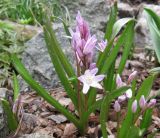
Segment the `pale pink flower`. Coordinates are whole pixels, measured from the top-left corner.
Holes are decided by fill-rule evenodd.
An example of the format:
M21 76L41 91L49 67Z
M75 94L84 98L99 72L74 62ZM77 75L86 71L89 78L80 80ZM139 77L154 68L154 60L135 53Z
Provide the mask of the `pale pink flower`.
M122 95L118 97L118 101L121 102L125 101L126 99L126 95Z
M137 110L137 100L134 100L133 104L132 102L132 106L131 109L132 107L132 111L134 114Z
M147 106L150 108L153 108L156 104L156 99L151 99Z
M85 94L87 94L88 90L89 92L90 87L99 88L97 89L102 89L102 87L100 83L99 82L103 80L105 76L106 75L98 75L96 76L97 71L98 73L98 68L93 68L95 69L89 70L89 69L85 71L84 75L83 75L77 78L83 83L83 87L82 92Z
M129 89L125 92L126 97L130 99L132 96L132 91L133 90Z
M146 105L146 100L144 96L145 95L142 95L139 101L139 104L140 108L144 109L144 108Z
M137 71L134 71L134 72L130 74L128 79L128 83L130 83L134 80L137 75Z
M95 47L97 40L95 35L94 35L88 39L84 47L83 52L85 55L91 54L93 51L93 50Z
M115 101L114 108L115 111L118 112L122 109L121 108L120 105L118 101Z
M103 39L100 43L99 42L97 47L96 47L99 51L103 52L105 49L107 45L107 40L103 41Z
M116 84L118 88L126 85L122 80L119 74L117 74L116 79Z

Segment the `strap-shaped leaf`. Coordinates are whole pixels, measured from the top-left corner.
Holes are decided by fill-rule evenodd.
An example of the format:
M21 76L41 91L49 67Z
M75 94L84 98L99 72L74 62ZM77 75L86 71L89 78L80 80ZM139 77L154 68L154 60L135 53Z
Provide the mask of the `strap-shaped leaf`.
M107 24L105 35L105 40L106 38L109 42L110 41L112 34L113 31L112 31L114 23L116 22L117 14L118 13L117 2L115 2L113 6L111 8L110 16L108 21Z
M65 75L64 69L57 55L56 53L55 55L56 51L54 45L53 47L54 43L53 44L50 36L48 32L44 26L44 32L46 44L47 48L51 58L53 64L56 72L57 73L60 80L62 84L68 95L71 99L76 108L78 107L76 98L76 94L72 87L71 86L71 85L68 79L67 78L66 73Z
M127 60L130 53L130 51L133 45L134 37L134 22L131 22L132 29L130 31L127 35L128 35L126 38L126 39L123 45L123 52L120 63L118 69L118 74L121 74L122 73L125 66ZM128 19L127 22L131 20L132 19Z
M147 20L151 36L151 37L153 44L154 49L158 59L159 64L160 62L160 44L159 46L160 42L160 17L155 13L151 10L149 9L145 9L145 10L147 14Z
M140 123L140 128L143 130L147 130L151 123L152 117L152 113L153 109L147 109L144 114L142 118L141 125Z
M8 126L11 131L15 131L17 129L18 125L17 119L16 118L13 113L10 105L8 101L4 99L1 98L0 100L1 100L4 111L7 116L7 122Z
M160 72L160 67L156 67L156 68L151 69L149 72L153 74L159 74Z
M104 55L104 59L102 59L100 64L102 64L102 67L99 68L99 73L106 74L107 74L108 71L111 66L115 60L120 49L120 48L125 41L127 41L128 37L133 30L133 24L134 20L130 20L132 21L129 21L125 29L119 38L116 44L110 53L110 55L106 58Z
M113 27L112 35L111 39L114 39L120 31L124 26L126 24L130 21L134 19L132 18L121 18L123 19L118 19L120 20L116 21Z
M18 97L20 91L19 84L16 74L14 72L13 77L13 84L14 98L14 103Z
M35 81L34 81L29 73L25 68L24 66L17 57L16 55L11 55L12 63L17 71L22 77L31 87L33 89L42 97L49 103L53 106L64 115L79 128L80 128L80 124L78 119L75 117L68 111L57 101L52 97L48 94L50 93L48 92L40 85Z
M45 26L44 28L46 29L49 34L49 35L51 39L50 42L51 40L52 45L50 46L49 47L50 50L51 46L55 49L55 53L58 57L61 63L69 78L72 77L76 76L75 75L74 71L71 65L67 59L67 58L63 52L56 38L56 36L53 30L52 25L49 19L46 17Z

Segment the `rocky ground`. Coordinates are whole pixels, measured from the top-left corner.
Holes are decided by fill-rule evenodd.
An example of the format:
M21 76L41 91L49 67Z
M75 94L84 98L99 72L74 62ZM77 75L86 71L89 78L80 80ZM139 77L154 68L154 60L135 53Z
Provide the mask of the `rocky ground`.
M158 5L159 1L141 0L122 0L118 2L119 18L128 17L132 17L136 18L137 22L135 29L135 43L136 49L134 53L133 58L128 61L126 65L126 69L123 75L123 79L125 79L131 71L133 69L138 70L141 76L137 81L141 82L148 74L148 70L154 67L154 59L151 61L145 57L145 47L151 47L152 45L143 8L143 7L147 7L152 9L160 14L160 6ZM25 126L22 122L22 129L19 134L28 133L34 133L34 134L23 136L29 138L34 136L38 138L43 137L49 138L54 136L55 137L59 137L63 135L65 137L69 128L73 132L73 136L77 136L77 132L73 125L68 122L65 117L56 112L54 108L49 106L43 100L38 97L33 93L27 94L23 93L24 103L24 109L25 117L32 120L26 122L31 122L38 116L38 120ZM26 48L22 56L22 60L26 67L29 70L33 77L35 79L47 89L51 89L55 88L59 86L59 81L53 67L46 49L44 39L43 33L40 28L38 32L31 40L25 43ZM92 34L96 34L96 35L99 40L103 39L106 23L109 13L110 6L112 2L111 0L85 0L81 1L73 0L61 0L63 5L67 7L71 17L71 26L72 28L75 24L74 20L78 10L80 10L83 16L89 23L91 28ZM66 37L61 23L55 23L53 27L56 31L56 34L63 49L70 61L73 65L74 58L72 52L71 47ZM70 104L70 100L66 96L62 89L57 88L50 92L52 95L62 101L66 108L73 108ZM0 105L0 122L2 122L0 128L0 137L6 135L2 133L5 128L5 119L4 115L3 110ZM160 117L158 113L155 111L155 114L153 118L153 126L160 129L160 126L157 125L157 120L160 125L160 121L155 117ZM31 91L29 87L28 87L20 77L21 90L22 92L27 91ZM88 135L98 135L98 126L95 125L88 133ZM158 78L154 85L152 94L154 94L155 90L159 89L160 80ZM109 132L114 133L114 128L116 124L111 123L112 127ZM98 121L97 117L93 117L94 121ZM46 136L39 134L41 132L46 134ZM2 93L4 94L7 92L3 89ZM41 106L37 106L37 103L41 103ZM61 91L57 95L57 90ZM159 110L157 106L156 110ZM114 118L112 121L114 122Z

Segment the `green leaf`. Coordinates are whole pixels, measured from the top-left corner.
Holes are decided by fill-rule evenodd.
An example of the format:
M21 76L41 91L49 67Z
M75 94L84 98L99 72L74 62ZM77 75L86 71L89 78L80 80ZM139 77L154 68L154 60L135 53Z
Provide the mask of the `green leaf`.
M132 36L133 28L134 30L133 25L134 20L130 20L132 21L129 21L125 29L119 38L117 42L114 47L110 53L110 54L106 59L106 56L103 57L103 59L101 59L101 63L99 64L102 64L102 68L100 65L99 69L99 73L106 74L107 74L108 71L111 66L115 60L117 56L121 46L122 46L122 43L123 45L125 41L127 41L128 37L130 38Z
M151 74L159 74L160 72L160 67L156 67L158 68L154 68L149 71Z
M13 84L14 98L14 103L18 97L20 91L19 84L16 74L14 72L13 77Z
M152 75L150 76L144 80L142 84L141 85L141 86L138 91L136 96L136 100L139 101L139 100L142 94L143 95L146 97L148 97L150 93L153 83L154 79L155 81L155 77L156 76Z
M126 24L130 21L134 19L132 18L121 18L123 19L118 19L120 20L116 21L113 27L112 35L111 39L114 39L116 36L124 26Z
M129 89L129 87L122 87L118 89L113 91L113 92L108 93L108 95L106 95L101 105L100 117L101 131L102 129L103 138L107 138L106 123L106 121L108 118L109 107L112 100L116 98L121 95Z
M126 132L128 134L126 138L142 138L141 134L141 130L137 127L133 125L134 126L130 126L132 127Z
M126 128L130 128L134 123L137 118L138 116L139 118L140 108L141 107L137 107L137 111L134 115L132 112L131 107L134 100L135 99L136 99L138 102L142 94L143 95L146 97L148 96L150 91L155 77L153 76L149 76L148 78L144 80L139 89L135 98L133 97L132 98L131 100L130 98L128 105L128 109L125 119L122 123L122 128L121 126L119 133L120 131L119 136L121 138L126 138L127 134L126 132Z
M103 85L105 89L105 91L111 91L115 82L114 80L115 66L115 60L114 62L109 70L109 72L107 76L105 77L103 81Z
M78 119L75 117L57 101L49 95L49 92L48 92L41 86L35 81L34 81L29 73L25 68L24 66L17 57L16 55L11 55L12 63L15 68L17 71L22 77L31 87L32 88L42 97L49 103L53 106L64 115L72 122L81 130L81 127Z
M112 34L113 31L112 31L114 23L116 22L117 14L118 13L117 2L115 2L113 6L111 8L110 16L108 21L107 24L105 35L105 40L106 38L109 42L110 41Z
M159 64L160 62L160 48L159 43L160 45L160 17L157 15L152 10L145 8L145 10L147 14L147 20L151 36L151 37L153 44L154 49L158 59Z
M16 118L13 113L10 105L8 101L2 98L0 100L1 100L4 111L6 113L7 117L7 121L8 127L11 131L15 131L17 129L18 125L17 119Z
M152 117L152 113L153 109L147 109L144 114L142 118L141 124L140 125L140 129L145 130L147 130L151 123Z
M49 53L53 64L57 74L58 74L58 76L68 95L71 99L76 108L78 107L78 104L76 98L76 94L72 87L71 86L71 85L64 71L64 69L56 53L55 46L52 45L54 45L54 41L53 43L52 40L50 37L48 32L45 28L44 26L44 32L46 44Z
M67 59L67 58L63 52L56 38L56 36L53 30L50 20L46 17L45 25L44 27L44 31L48 33L50 38L50 39L49 41L53 44L48 46L49 51L50 49L54 49L55 53L53 54L56 54L60 61L62 65L68 76L68 77L72 77L75 76L74 70L73 69L71 65Z
M123 48L124 46L123 52L120 63L118 69L118 74L121 74L122 73L124 68L129 55L132 47L133 46L134 36L134 22L131 22L131 24L132 28L128 34L128 36L125 42L124 43ZM126 20L128 21L132 20L130 19Z

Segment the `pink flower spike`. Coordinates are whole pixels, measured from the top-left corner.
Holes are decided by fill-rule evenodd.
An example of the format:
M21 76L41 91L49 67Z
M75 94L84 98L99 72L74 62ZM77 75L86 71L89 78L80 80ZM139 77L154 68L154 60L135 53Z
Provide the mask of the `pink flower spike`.
M114 108L115 111L118 112L122 109L121 108L120 105L118 101L115 101Z
M125 94L128 99L129 97L129 100L132 96L132 90L130 89L128 89Z
M156 104L156 99L151 99L147 106L150 108L153 108Z
M79 31L81 35L81 38L85 40L86 40L90 37L90 33L88 24L87 23L82 17L80 13L80 11L78 11L78 13L76 17L77 25Z
M98 68L97 68L90 70L86 70L84 74L85 75L83 75L77 78L83 83L83 88L82 92L85 94L87 94L88 90L89 92L90 87L98 88L99 89L103 89L100 83L98 83L104 79L104 75L96 75L98 76L94 75L98 72Z
M134 72L130 74L128 79L128 83L130 83L134 80L137 75L137 71L134 71Z
M118 97L118 102L122 102L126 100L126 96L124 95L122 95Z
M137 100L134 100L133 104L132 102L132 112L135 113L137 109Z
M107 45L107 40L103 41L103 39L99 44L98 42L98 47L96 47L99 51L103 52L105 49Z
M88 39L84 47L83 52L86 56L87 55L93 52L93 50L96 44L97 40L95 35L94 35Z
M146 105L146 100L144 96L145 95L142 95L139 101L139 105L141 109L145 109L144 108Z

